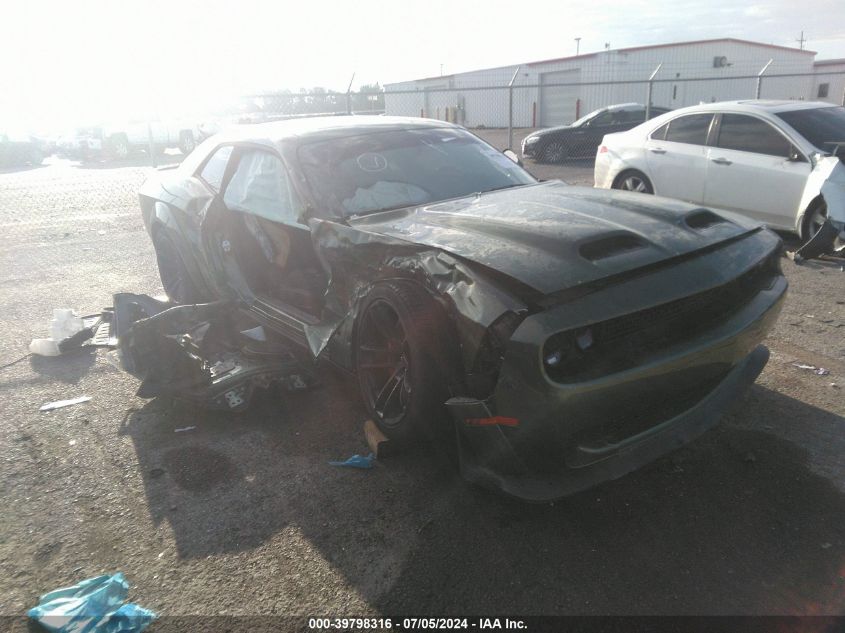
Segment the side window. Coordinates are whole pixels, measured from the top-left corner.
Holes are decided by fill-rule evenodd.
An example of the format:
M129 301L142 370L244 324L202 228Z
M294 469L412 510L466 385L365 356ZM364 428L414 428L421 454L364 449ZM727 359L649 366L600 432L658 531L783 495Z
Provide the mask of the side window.
M614 124L614 112L606 111L595 117L591 122L591 127L606 127Z
M709 128L713 115L709 114L693 114L676 118L669 122L669 126L664 140L674 142L699 145L705 145Z
M233 150L233 146L225 146L216 150L208 160L199 175L207 183L216 191L220 190L225 172L226 166Z
M634 109L629 110L621 110L616 113L615 124L637 124L642 123L645 119L645 115L644 110Z
M297 224L300 216L300 204L290 184L287 172L278 156L261 150L246 150L240 157L237 168L225 190L223 200L227 208L265 218L271 221L287 224Z
M789 157L792 144L769 124L761 120L750 116L735 114L723 114L721 121L717 145L721 148L784 157Z
M655 130L651 133L650 138L654 140L665 140L666 133L669 127L669 123L666 123Z

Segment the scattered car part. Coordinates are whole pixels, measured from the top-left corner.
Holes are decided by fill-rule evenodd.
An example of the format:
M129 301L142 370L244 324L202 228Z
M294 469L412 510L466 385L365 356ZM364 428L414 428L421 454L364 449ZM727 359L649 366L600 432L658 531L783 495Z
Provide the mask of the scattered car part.
M238 411L246 408L256 388L267 388L276 381L295 389L308 384L309 380L300 363L287 348L272 348L269 343L252 342L245 344L235 323L237 308L231 302L178 306L143 295L121 293L114 296L114 334L117 338L122 368L143 380L136 395L146 398L168 396L191 401L208 408Z
M91 396L81 396L76 398L58 401L56 401L42 405L39 410L42 411L48 411L66 407L86 402L91 400Z

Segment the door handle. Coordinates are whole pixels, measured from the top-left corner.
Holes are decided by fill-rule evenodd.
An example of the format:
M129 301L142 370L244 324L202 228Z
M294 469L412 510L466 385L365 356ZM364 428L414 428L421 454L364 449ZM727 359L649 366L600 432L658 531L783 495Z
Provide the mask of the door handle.
M711 161L717 164L724 165L731 165L732 161L722 157L718 157L720 158L712 158Z
M650 148L649 151L656 154L665 154L667 150L660 148Z

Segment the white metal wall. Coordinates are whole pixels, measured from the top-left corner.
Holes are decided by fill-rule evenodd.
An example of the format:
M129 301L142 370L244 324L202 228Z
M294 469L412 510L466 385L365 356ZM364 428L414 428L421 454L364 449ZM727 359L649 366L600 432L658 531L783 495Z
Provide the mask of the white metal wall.
M830 74L833 73L845 73L845 60L841 63L835 64L825 64L816 66L815 69L817 75L814 80L813 85L812 99L845 105L845 74ZM828 93L827 97L819 97L819 86L823 84L828 84Z
M652 103L657 106L675 108L706 102L755 97L756 79L731 79L743 75L756 75L769 59L774 59L766 74L813 73L813 54L805 51L772 48L732 41L718 41L697 44L656 47L626 52L609 51L562 60L521 65L514 86L514 127L531 127L536 121L537 125L558 124L556 117L543 116L543 83L550 83L554 72L577 71L582 84L563 98L573 102L580 99L579 115L613 103L646 102L647 84L631 82L647 80L658 64L662 64L654 85ZM469 127L506 127L508 123L508 93L506 87L517 67L510 66L493 69L474 71L438 78L386 85L385 104L387 114L418 116L422 110L429 117L445 118L445 108L462 106L462 118L458 121ZM807 77L763 78L762 98L807 99L815 94L813 80ZM716 56L728 58L725 67L714 68L713 61ZM416 92L391 95L396 90ZM575 118L574 104L568 122ZM453 92L442 91L447 86L457 90Z

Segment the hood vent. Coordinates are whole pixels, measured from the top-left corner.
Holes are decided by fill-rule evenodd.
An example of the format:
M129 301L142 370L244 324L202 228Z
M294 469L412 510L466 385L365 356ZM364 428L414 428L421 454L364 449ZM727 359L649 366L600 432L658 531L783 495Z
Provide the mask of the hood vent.
M579 249L581 256L588 260L593 261L599 260L615 256L645 247L645 242L637 236L632 234L619 234L608 237L604 237L594 241L581 245Z
M687 225L693 229L702 229L707 228L713 225L726 222L726 220L720 216L708 210L698 210L688 215L685 219Z

